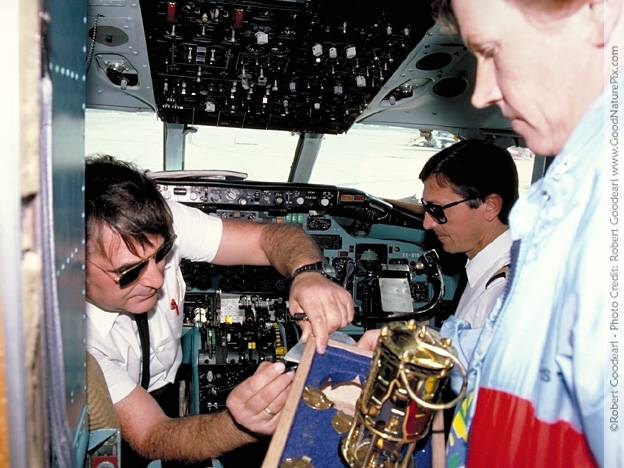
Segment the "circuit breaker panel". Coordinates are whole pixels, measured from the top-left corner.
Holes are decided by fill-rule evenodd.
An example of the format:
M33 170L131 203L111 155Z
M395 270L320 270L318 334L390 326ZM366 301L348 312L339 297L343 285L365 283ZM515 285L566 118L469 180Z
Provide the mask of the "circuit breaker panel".
M347 130L432 24L429 2L379 2L348 0L334 1L327 0L219 1L161 1L142 0L141 5L155 97L160 118L165 122L337 134Z

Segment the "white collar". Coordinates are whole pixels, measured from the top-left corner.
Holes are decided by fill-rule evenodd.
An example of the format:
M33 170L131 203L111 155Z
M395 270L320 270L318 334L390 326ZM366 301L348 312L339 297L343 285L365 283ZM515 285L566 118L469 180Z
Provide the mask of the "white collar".
M105 310L86 300L86 313L87 317L93 324L95 328L101 336L102 338L106 338L120 314L119 312L113 312ZM165 272L173 267L174 263L170 260L165 267ZM163 293L163 287L158 291L159 301Z
M120 314L117 312L112 312L104 310L92 303L88 301L86 303L86 314L88 319L93 323L94 327L101 336L102 338L106 338Z
M472 288L479 279L491 269L498 259L508 257L512 241L509 229L507 229L486 246L473 258L468 260L466 264L466 271L468 282Z

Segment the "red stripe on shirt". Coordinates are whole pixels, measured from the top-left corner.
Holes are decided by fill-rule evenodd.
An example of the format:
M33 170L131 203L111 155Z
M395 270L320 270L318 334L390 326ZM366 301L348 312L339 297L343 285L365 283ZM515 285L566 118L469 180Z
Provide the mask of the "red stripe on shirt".
M573 427L568 421L560 420L551 423L537 419L533 402L505 392L481 387L479 391L475 415L471 426L468 449L468 467L516 467L520 468L587 467L597 466L584 435Z

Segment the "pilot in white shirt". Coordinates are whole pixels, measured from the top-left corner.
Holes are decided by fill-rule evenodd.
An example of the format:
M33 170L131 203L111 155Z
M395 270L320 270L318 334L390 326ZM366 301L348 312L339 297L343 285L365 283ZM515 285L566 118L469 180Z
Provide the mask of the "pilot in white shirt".
M508 215L518 196L518 179L516 166L509 152L498 146L478 140L463 140L439 152L427 161L418 177L424 182L422 201L425 212L423 226L436 234L444 250L449 253L464 253L468 258L466 265L467 283L454 314L443 325L440 332L451 339L465 367L469 364L473 347L488 316L505 289L511 243L508 227ZM358 344L362 349L373 349L376 343L379 330L372 330L364 335Z
M122 430L124 463L130 466L145 466L153 459L181 462L204 461L255 440L254 434L271 434L277 426L286 390L293 379L281 363L262 363L253 375L236 386L229 394L223 411L179 418L178 394L173 383L182 359L181 341L185 284L179 266L181 258L227 265L246 264L274 266L283 276L292 277L289 299L291 313L306 313L310 320L302 323L302 336L314 339L319 352L324 352L329 334L352 320L354 311L350 293L317 272L304 269L322 259L316 245L298 226L222 220L181 204L166 202L154 183L132 165L107 156L88 158L85 171L86 247L87 349L99 363L105 377Z
M150 341L150 377L148 391L152 392L169 383L173 383L182 360L181 340L183 324L183 305L186 285L179 265L182 258L190 258L196 261L211 261L216 253L221 239L222 229L222 222L220 218L204 214L200 211L175 202L168 202L173 216L173 229L177 236L175 243L164 267L164 284L158 293L159 297L155 307L148 314ZM127 396L141 380L142 357L140 341L136 323L131 314L110 312L100 308L91 302L87 302L87 349L98 361L106 379L113 403L117 402Z
M511 242L508 230L508 215L518 196L518 179L516 167L510 154L503 148L478 140L463 140L441 151L428 160L419 176L424 184L422 201L425 211L424 228L433 231L447 253L464 253L468 258L466 265L467 283L455 312L456 319L467 320L473 329L482 327L488 315L504 289Z

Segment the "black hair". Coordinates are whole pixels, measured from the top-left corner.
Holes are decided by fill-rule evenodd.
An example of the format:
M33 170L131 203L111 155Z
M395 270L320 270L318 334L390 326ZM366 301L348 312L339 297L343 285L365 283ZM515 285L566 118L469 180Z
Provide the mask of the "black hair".
M513 205L518 198L518 176L516 167L510 153L503 148L480 140L469 140L461 141L441 151L428 160L421 171L419 177L423 182L433 175L440 185L449 185L459 195L464 198L472 198L479 201L470 202L469 206L475 208L491 194L498 194L502 199L502 206L498 216L502 223L508 224L508 216Z
M118 233L130 251L136 255L135 243L145 246L151 244L148 235L160 235L166 239L171 239L173 232L173 219L170 209L153 182L130 163L118 160L108 155L87 156L85 171L85 200L86 234L87 242L97 227L105 225Z

